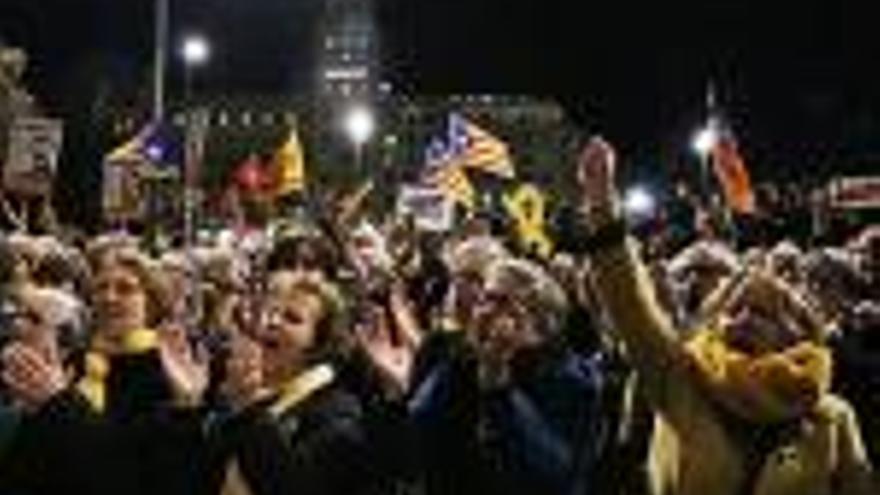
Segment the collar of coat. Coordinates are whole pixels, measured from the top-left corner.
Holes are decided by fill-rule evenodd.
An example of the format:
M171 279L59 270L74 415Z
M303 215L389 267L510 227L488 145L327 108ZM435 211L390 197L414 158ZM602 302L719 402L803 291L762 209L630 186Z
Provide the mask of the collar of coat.
M268 412L275 418L282 416L285 412L306 400L316 392L328 386L335 380L336 374L332 366L328 364L319 364L305 371L278 387L278 398L269 407Z
M158 348L159 336L155 330L145 329L136 329L126 333L118 345L113 346L115 353L107 352L112 347L106 341L99 338L92 343L91 350L85 354L84 374L76 386L77 390L87 401L95 412L101 413L105 411L107 402L106 381L111 371L111 361L110 356L115 355L133 356L147 353Z

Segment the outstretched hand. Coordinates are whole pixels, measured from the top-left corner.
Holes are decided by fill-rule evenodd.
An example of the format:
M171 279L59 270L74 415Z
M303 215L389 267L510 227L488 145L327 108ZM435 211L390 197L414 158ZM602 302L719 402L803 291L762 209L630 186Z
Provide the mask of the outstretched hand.
M390 295L388 311L378 305L368 309L363 322L355 330L359 344L374 366L395 394L403 394L409 389L417 351L421 344L422 335L410 304L401 288L396 286Z
M589 211L613 208L618 201L618 193L615 186L616 174L616 155L612 146L600 137L593 137L580 154L578 166L578 181L581 187L583 205Z

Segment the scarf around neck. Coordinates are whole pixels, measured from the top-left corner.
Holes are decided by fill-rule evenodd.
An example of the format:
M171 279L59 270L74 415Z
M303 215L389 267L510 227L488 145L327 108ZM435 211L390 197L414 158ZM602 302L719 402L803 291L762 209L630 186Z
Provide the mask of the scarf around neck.
M820 398L829 391L832 377L832 357L829 349L813 342L803 341L781 351L754 356L746 354L727 345L717 330L703 330L695 335L686 345L686 352L700 380L717 403L736 416L751 422L765 424L782 422L798 418L815 410Z

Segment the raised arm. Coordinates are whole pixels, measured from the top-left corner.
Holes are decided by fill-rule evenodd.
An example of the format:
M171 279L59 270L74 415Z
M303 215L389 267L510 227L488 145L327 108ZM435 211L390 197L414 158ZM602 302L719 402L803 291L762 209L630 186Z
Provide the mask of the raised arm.
M687 357L669 316L660 306L646 266L641 260L636 242L626 236L623 227L619 195L614 183L615 179L616 157L612 147L601 139L595 139L583 150L579 166L579 179L589 235L585 249L590 253L592 265L592 282L609 316L613 329L625 343L632 364L642 375L648 396L662 412L671 413L681 402L682 394L691 382L687 366Z

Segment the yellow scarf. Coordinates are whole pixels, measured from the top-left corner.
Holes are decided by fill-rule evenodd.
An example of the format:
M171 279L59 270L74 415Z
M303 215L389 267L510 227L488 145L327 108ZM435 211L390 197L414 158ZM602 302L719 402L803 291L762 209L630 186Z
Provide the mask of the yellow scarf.
M705 330L696 334L685 346L697 372L713 397L731 412L745 419L756 422L776 422L793 419L815 409L819 399L829 390L832 376L832 359L830 351L824 347L808 341L802 342L780 352L751 356L729 347L717 331Z
M91 350L85 354L85 367L83 376L76 385L76 389L88 402L95 412L102 413L106 410L107 400L106 381L111 371L110 360L105 342L99 338L92 343ZM138 329L125 333L119 353L125 355L139 355L158 348L158 334L155 330L143 329Z

